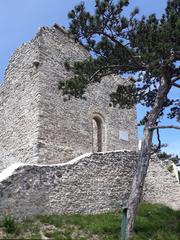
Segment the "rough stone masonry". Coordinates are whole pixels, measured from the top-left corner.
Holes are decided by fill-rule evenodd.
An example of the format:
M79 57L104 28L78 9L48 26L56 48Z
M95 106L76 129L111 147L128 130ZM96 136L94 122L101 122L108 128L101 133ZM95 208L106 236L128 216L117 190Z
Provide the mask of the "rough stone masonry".
M127 109L111 108L109 94L116 89L118 84L129 84L128 80L113 76L104 78L100 84L94 84L88 87L85 95L87 100L73 98L64 102L62 94L58 87L59 81L65 81L72 74L67 72L64 66L65 61L83 60L89 56L86 50L69 36L63 28L56 25L50 28L46 27L41 28L34 39L18 48L13 55L6 70L4 83L0 87L0 172L0 215L12 214L18 218L26 217L37 214L75 212L92 213L116 210L126 203L136 165L138 155L137 138L136 113L135 108ZM144 200L152 202L161 202L176 209L180 209L180 186L165 168L158 162L151 161L149 170L145 185Z
M63 164L51 165L22 165L18 167L7 177L1 178L0 184L0 216L12 215L19 219L40 214L86 213L95 213L119 210L122 206L126 205L134 173L135 172L138 153L131 151L113 151L113 152L85 154L75 159ZM175 209L180 209L180 187L173 176L158 161L158 159L153 159L150 165L145 184L144 195L144 200L148 202L157 203L162 203Z
M5 79L3 84L0 88L0 171L3 169L16 162L29 163L48 164L64 162L87 152L97 151L98 147L100 151L110 151L123 149L137 151L137 137L136 114L135 108L129 109L122 109L111 107L109 94L116 89L118 84L128 84L126 80L119 77L112 76L102 80L101 84L94 84L88 87L86 94L86 100L72 98L71 100L64 102L62 94L58 87L59 81L64 81L71 76L71 73L67 72L64 65L65 61L74 61L82 60L88 57L87 51L79 44L74 42L73 38L69 36L62 28L56 25L50 28L46 27L41 28L34 39L18 48L11 58L5 73Z

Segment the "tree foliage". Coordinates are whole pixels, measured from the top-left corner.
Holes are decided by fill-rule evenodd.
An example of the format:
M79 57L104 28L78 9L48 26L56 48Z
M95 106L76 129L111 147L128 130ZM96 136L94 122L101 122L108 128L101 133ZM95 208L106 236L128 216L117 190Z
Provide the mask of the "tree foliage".
M74 73L74 77L60 84L63 93L71 96L82 97L88 84L101 81L102 77L113 74L119 75L136 73L137 79L129 79L126 84L118 86L117 91L111 94L111 100L114 105L119 104L120 107L131 107L136 101L149 108L148 111L142 122L144 125L144 129L141 147L139 154L137 166L134 176L129 197L127 201L127 215L126 236L128 240L133 232L133 227L138 205L141 200L142 192L152 150L152 143L153 133L156 128L159 142L158 149L161 144L159 134L159 128L173 128L180 129L180 127L171 125L167 126L159 126L160 117L162 117L166 108L170 109L168 116L180 120L180 99L170 99L169 94L172 88L180 88L180 12L180 0L172 0L167 1L167 6L164 13L159 20L154 13L147 17L143 16L138 18L138 8L135 8L128 17L124 14L124 10L129 4L129 0L121 0L117 1L109 0L96 0L95 10L94 15L86 11L84 3L80 3L69 13L70 23L70 32L75 36L75 40L80 42L90 53L91 56L86 61L80 62L76 62L72 65L66 62L66 68Z
M114 74L123 75L124 73L132 74L137 73L138 76L135 81L136 91L131 87L119 86L116 93L111 94L111 99L114 105L118 104L122 107L131 107L134 102L138 102L147 107L153 107L154 102L157 95L158 89L161 84L161 77L166 76L169 82L170 87L180 87L178 81L180 78L180 69L179 65L180 55L180 0L168 1L165 12L159 20L155 14L145 17L138 18L139 9L135 8L128 17L124 15L123 11L129 4L129 0L120 0L115 3L111 0L95 0L95 12L92 14L86 10L83 2L76 6L68 15L70 22L69 32L74 35L76 41L79 41L91 54L90 58L83 62L76 62L71 66L66 62L66 68L74 72L75 76L64 83L60 83L60 88L63 89L63 93L77 97L82 97L88 84L99 81L106 75ZM180 122L180 99L170 99L167 95L162 109L158 116L162 116L165 108L169 107L168 117L172 118L176 117ZM120 89L123 94L123 99L120 95Z

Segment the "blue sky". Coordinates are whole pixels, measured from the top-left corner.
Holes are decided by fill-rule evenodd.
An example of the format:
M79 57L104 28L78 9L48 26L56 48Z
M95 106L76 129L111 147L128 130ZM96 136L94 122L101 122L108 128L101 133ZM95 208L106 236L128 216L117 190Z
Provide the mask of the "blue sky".
M1 1L0 16L0 82L2 82L5 69L12 54L16 48L24 42L26 42L33 38L35 34L40 26L49 26L55 23L68 27L68 22L67 13L72 9L74 5L78 4L80 0L12 0L7 0L5 1ZM167 0L150 0L152 1L144 0L130 0L130 7L131 9L137 6L140 8L140 13L146 15L152 13L156 13L159 17L163 12L166 5ZM171 153L180 154L180 131L176 130L169 129L167 130L160 130L161 134L162 142L168 143L168 147L164 150ZM94 0L85 0L86 5L89 10L93 12ZM138 119L142 118L144 111L143 109L138 107ZM178 97L178 91L173 89L172 96ZM163 123L165 124L169 124L173 121L165 119ZM142 132L142 127L139 131L139 138L141 138ZM173 122L175 124L176 124L174 120Z

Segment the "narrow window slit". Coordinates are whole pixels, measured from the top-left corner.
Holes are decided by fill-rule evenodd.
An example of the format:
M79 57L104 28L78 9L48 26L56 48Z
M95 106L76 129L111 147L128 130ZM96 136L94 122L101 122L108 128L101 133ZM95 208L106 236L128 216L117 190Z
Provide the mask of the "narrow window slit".
M93 119L93 151L96 152L102 152L103 147L102 130L103 127L101 126L103 125L102 121L100 117L95 116Z

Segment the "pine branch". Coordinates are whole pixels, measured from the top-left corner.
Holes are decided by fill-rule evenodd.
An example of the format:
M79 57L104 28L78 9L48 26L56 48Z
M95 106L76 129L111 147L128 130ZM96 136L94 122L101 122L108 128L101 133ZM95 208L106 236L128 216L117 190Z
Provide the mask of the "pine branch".
M159 129L160 128L155 129L157 130L157 136L158 144L157 151L160 150L161 146L160 134Z
M153 150L151 154L154 154L158 152L161 148L162 147L161 142L160 135L159 128L156 129L157 134L158 146ZM157 125L159 123L156 123L156 127Z
M133 61L140 69L141 70L147 70L147 66L144 65L146 64L143 64L137 61L138 58L139 60L139 55L138 57L133 55L132 53L133 52L129 50L126 46L128 44L124 45L113 36L111 36L105 32L104 31L100 33L105 36L115 43L118 44L116 45L123 49L127 52L131 60L133 60Z
M148 128L151 129L159 129L172 128L180 130L180 126L170 125L163 125L165 126L161 125L159 126L153 126Z
M166 67L172 63L172 62L176 60L175 56L174 55L173 53L168 60L167 58L164 64L164 67Z
M99 76L99 78L103 77L115 72L116 71L129 71L138 70L138 68L130 65L111 65L109 66L105 66L100 68L93 74L92 75L89 79L89 82L93 82L93 79L97 77L96 76L100 75ZM113 70L109 72L109 71L106 70L111 69ZM104 73L102 72L105 71Z
M171 53L171 57L170 55L169 59L166 60L164 66L166 66L170 64L175 61L179 61L180 59L180 51L173 51L173 50L169 53Z
M179 61L180 59L180 51L175 51L174 54L176 60Z
M108 26L104 26L104 28L95 30L88 31L88 35L92 35L91 36L95 34L102 35L106 37L118 46L119 48L124 49L129 56L129 57L138 68L139 66L139 71L144 71L148 69L148 65L147 67L144 63L141 62L138 62L139 56L133 55L131 50L127 48L127 44L123 44L118 40L116 38L113 34L109 28L109 30L111 33L111 35L109 34L105 31L105 27L106 27Z
M180 84L174 83L172 85L178 88L180 88Z
M95 79L96 77L100 72L100 69L96 71L89 79L89 83L93 83L97 81ZM106 73L102 73L99 75L99 79L100 79L106 76L110 75L114 73L114 70L110 70L108 71L104 72Z
M176 81L180 80L180 75L176 76L172 81L172 83L173 85Z

